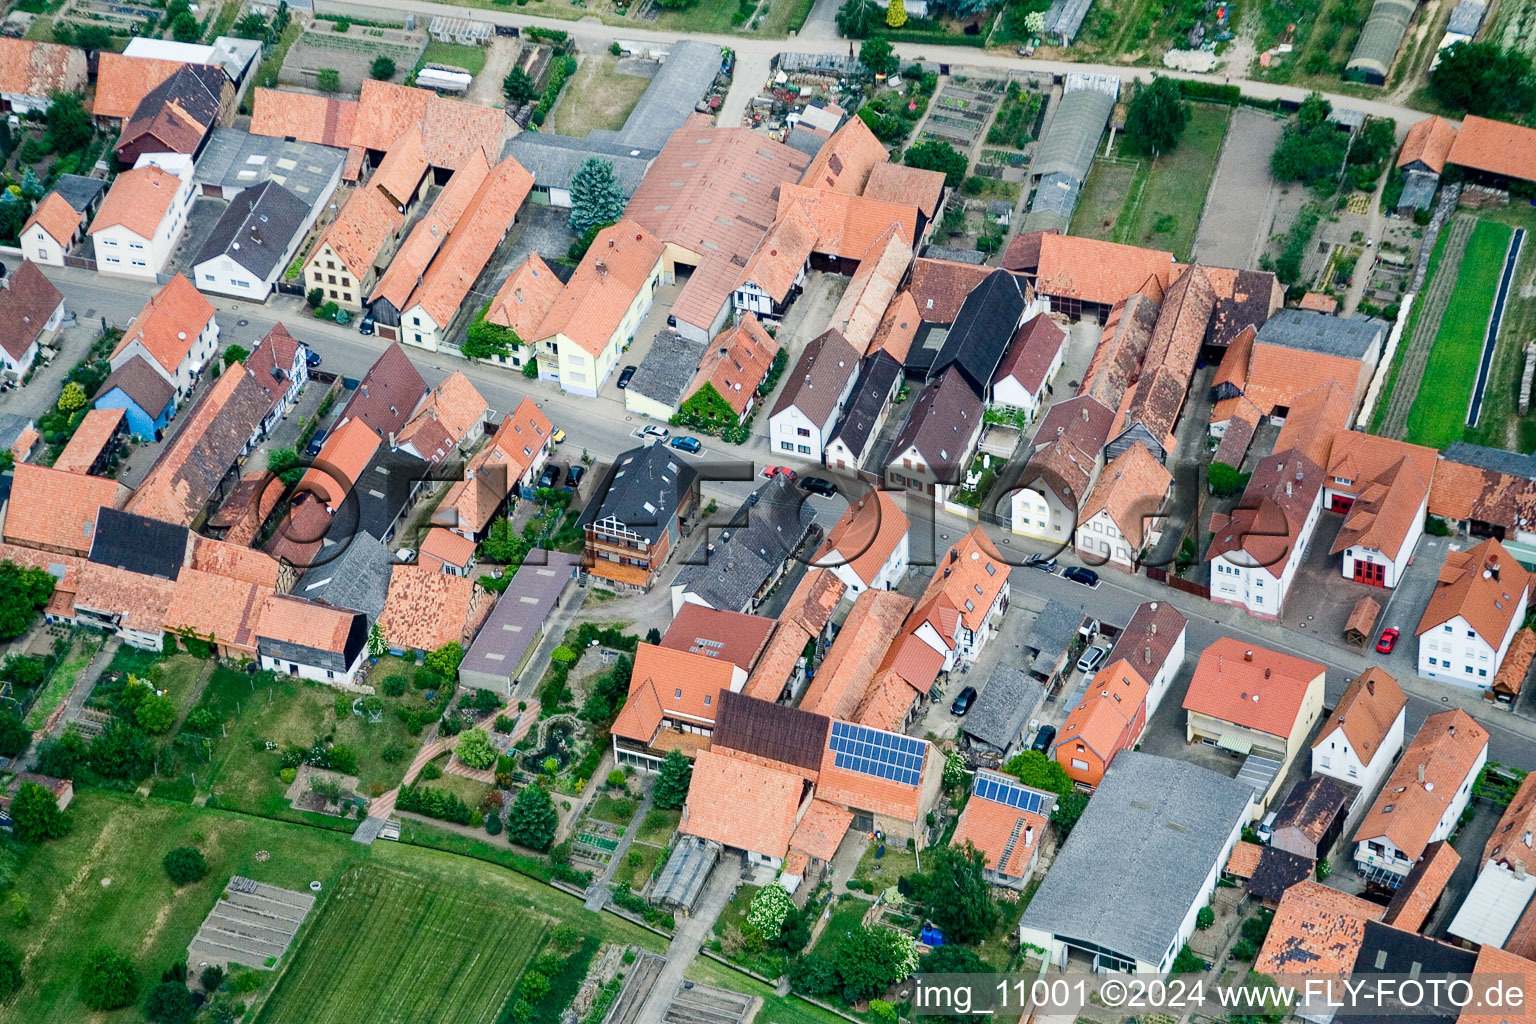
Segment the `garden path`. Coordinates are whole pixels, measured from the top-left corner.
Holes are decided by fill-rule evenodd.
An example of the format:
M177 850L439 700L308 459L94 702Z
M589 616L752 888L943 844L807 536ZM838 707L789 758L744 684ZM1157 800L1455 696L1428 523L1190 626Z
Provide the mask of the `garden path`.
M585 908L594 911L600 911L610 898L609 884L614 873L626 854L646 815L652 807L654 788L648 788L636 812L614 850L604 871L593 880L586 893Z

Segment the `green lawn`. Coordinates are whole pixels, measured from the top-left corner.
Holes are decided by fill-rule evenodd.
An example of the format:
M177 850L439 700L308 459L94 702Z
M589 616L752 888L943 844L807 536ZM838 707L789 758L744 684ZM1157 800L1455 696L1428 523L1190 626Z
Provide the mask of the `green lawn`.
M25 719L27 728L35 730L41 727L52 713L63 703L79 676L85 669L102 644L101 638L87 633L79 633L74 638L74 645L58 664L44 687L38 694Z
M918 870L917 859L913 852L895 844L887 845L883 857L876 858L877 844L869 843L854 873L854 877L866 882L874 882L881 890L895 885L900 877L913 874Z
M680 822L681 811L669 810L653 807L644 817L635 837L641 841L658 845L666 845Z
M842 945L848 933L861 925L863 917L870 907L870 902L854 896L847 896L834 904L831 917L813 949L818 956L829 957Z
M622 126L648 83L647 78L617 73L617 58L605 54L587 56L566 85L550 119L551 131L584 138L591 129L616 130Z
M779 996L773 988L707 957L700 956L686 969L685 976L689 980L763 998L762 1006L752 1024L846 1024L845 1018L793 996Z
M422 784L434 788L446 790L455 794L467 805L478 810L481 801L491 788L488 784L451 772L445 771L439 778ZM446 758L439 761L440 765L446 763Z
M1408 417L1407 441L1440 449L1462 437L1488 323L1512 230L1507 225L1481 219L1473 229L1456 281L1456 297L1447 310L1431 349L1420 390Z
M665 853L662 848L641 843L632 842L625 856L615 869L613 881L626 883L637 892L643 888L658 866Z
M589 812L592 817L622 827L628 826L636 812L636 802L633 798L605 793L597 798Z
M1519 283L1531 281L1536 265L1536 210L1524 203L1513 203L1506 207L1480 212L1480 216L1516 227L1524 227L1527 232L1506 306L1478 424L1465 430L1465 439L1477 444L1521 452L1536 450L1536 417L1520 417L1518 410L1520 383L1524 362L1523 347L1536 333L1536 294L1527 296Z
M1115 234L1116 225L1126 204L1132 185L1141 178L1139 161L1100 158L1094 161L1079 197L1070 225L1070 234L1102 240L1112 240Z
M453 44L434 40L428 43L417 66L417 70L429 63L447 65L463 69L474 75L479 75L483 69L486 59L486 48Z

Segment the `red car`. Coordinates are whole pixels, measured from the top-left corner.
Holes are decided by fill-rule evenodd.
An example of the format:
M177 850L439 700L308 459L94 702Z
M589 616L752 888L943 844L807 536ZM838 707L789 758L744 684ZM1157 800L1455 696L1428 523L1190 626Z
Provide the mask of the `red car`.
M788 467L771 465L764 468L762 476L769 479L782 475L793 481L796 477L796 473Z
M1376 645L1376 650L1381 653L1390 653L1393 649L1400 635L1400 631L1394 627L1388 627L1382 632L1381 636Z

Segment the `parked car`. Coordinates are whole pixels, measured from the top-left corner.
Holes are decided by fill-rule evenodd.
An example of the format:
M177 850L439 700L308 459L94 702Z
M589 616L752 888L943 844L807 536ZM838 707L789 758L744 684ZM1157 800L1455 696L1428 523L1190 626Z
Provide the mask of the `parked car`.
M1031 567L1043 570L1050 573L1054 573L1058 565L1056 558L1040 554L1030 554L1025 560L1025 565Z
M692 454L696 454L700 452L702 448L702 443L698 438L690 436L679 436L671 439L669 443L672 448Z
M311 349L306 349L306 363L310 368L319 367L322 363L322 358L319 353Z
M1255 832L1259 840L1263 843L1267 844L1272 840L1274 826L1277 819L1277 812L1271 811L1264 818L1256 828Z
M318 455L323 446L327 436L327 432L323 430L318 430L312 437L305 449L305 454L312 457Z
M1062 571L1062 577L1085 586L1093 587L1099 583L1099 576L1095 571L1082 567L1072 566Z
M1401 632L1395 627L1388 627L1382 633L1376 645L1376 650L1381 653L1389 653L1393 650Z
M549 464L545 468L538 479L537 484L538 488L547 488L555 486L559 479L561 471L559 465Z
M565 431L560 428L556 428L551 436L551 440L556 444L563 444L567 436Z
M618 389L627 389L628 385L639 368L635 365L628 365L622 370L617 383Z
M1077 663L1077 670L1087 676L1095 673L1106 658L1108 652L1106 648L1094 646L1087 649L1079 659Z
M968 685L961 690L953 702L951 708L951 714L955 716L965 716L977 697L976 687Z
M585 475L586 467L580 464L573 464L566 469L566 485L573 488L578 486Z
M363 317L359 323L359 334L366 336L372 336L375 332L375 326L372 317Z
M796 477L796 473L788 467L776 465L771 465L764 468L761 475L765 478L770 479L774 477L782 475L786 476L793 481Z
M1042 753L1047 753L1057 733L1056 726L1047 724L1040 727L1031 745L1032 750Z
M799 486L802 490L825 497L837 495L836 485L824 478L811 476L804 478L799 482Z
M664 440L670 436L670 432L667 428L654 424L645 426L642 432L643 436L656 438Z

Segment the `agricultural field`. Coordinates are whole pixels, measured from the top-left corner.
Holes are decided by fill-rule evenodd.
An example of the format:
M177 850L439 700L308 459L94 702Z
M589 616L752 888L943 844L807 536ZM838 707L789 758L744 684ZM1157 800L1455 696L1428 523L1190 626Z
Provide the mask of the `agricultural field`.
M648 78L620 73L617 69L619 59L609 55L589 56L583 58L574 76L569 80L549 119L549 130L568 136L583 137L592 129L616 130L621 127L649 83Z
M1536 249L1532 232L1536 230L1536 210L1524 204L1512 204L1508 207L1482 212L1483 217L1527 230L1509 293L1477 425L1466 429L1465 439L1474 443L1519 452L1536 450L1536 417L1521 418L1518 413L1519 390L1524 361L1523 346L1536 335L1536 290L1531 287L1536 281Z
M1503 0L1495 6L1491 22L1485 28L1482 37L1484 41L1491 41L1506 49L1518 49L1528 54L1536 55L1536 3L1531 0Z
M1509 226L1489 220L1480 220L1474 228L1456 278L1455 301L1447 310L1430 351L1422 383L1408 418L1406 441L1441 448L1462 436L1488 324L1512 231Z

